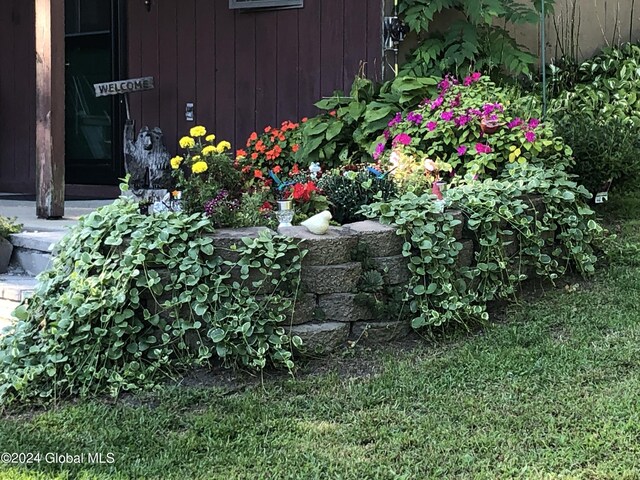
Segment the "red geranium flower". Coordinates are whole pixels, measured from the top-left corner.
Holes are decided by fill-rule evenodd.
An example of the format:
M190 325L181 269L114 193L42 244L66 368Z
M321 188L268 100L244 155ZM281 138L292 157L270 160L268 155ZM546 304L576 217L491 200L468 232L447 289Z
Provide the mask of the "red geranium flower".
M254 170L254 178L264 179L262 171L258 169Z

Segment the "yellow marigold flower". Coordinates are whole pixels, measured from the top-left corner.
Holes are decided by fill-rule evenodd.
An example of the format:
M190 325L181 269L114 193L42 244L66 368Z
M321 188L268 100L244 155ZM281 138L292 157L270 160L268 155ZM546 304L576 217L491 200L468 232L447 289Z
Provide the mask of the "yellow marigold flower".
M172 169L176 170L177 169L178 169L184 159L180 156L174 156L176 157L171 158L170 162Z
M200 155L196 155L192 157L191 158L192 163L195 163L201 161L201 157Z
M211 145L207 145L209 146L204 147L202 151L202 155L207 156L215 153L218 152L217 148Z
M229 149L231 148L231 144L227 141L221 141L217 146L217 150L219 153L223 153L224 151Z
M200 137L204 137L206 134L206 128L202 126L196 126L190 129L190 135L197 138Z
M186 137L181 138L179 142L180 147L184 149L194 148L195 146L195 141L193 138L185 136Z
M205 140L208 142L213 142L216 138L217 137L213 134L211 134L207 136Z
M207 171L208 167L207 163L203 161L195 162L192 166L192 172L195 174L199 174L204 172Z

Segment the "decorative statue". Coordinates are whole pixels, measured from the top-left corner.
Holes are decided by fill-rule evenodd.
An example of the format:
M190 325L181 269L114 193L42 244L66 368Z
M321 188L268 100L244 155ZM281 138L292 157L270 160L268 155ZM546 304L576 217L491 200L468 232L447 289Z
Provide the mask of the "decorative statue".
M158 190L171 188L171 180L170 155L164 144L162 131L158 128L150 129L146 126L141 129L136 140L134 132L134 122L127 119L125 123L124 138L125 168L130 177L129 184L133 190L153 189Z

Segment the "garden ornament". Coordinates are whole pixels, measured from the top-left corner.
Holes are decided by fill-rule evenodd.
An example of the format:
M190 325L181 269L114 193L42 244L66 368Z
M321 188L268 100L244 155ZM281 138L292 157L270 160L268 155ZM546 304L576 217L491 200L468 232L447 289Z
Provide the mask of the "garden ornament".
M303 226L312 233L318 235L322 235L326 233L329 227L329 223L333 215L328 211L323 211L309 218L301 223L302 227Z
M125 167L126 171L130 176L130 184L133 190L150 189L170 189L171 185L170 155L164 144L162 131L158 127L151 129L145 126L141 130L134 141L134 122L128 119L125 124L124 139Z
M316 162L312 162L309 168L310 175L314 180L317 179L318 175L321 171L322 170L320 164Z

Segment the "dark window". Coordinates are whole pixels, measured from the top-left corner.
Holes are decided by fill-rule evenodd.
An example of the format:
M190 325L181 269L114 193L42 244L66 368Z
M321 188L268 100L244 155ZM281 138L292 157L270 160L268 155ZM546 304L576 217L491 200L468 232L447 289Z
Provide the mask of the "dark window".
M234 9L244 9L267 8L299 8L303 7L303 0L229 0L229 8Z

